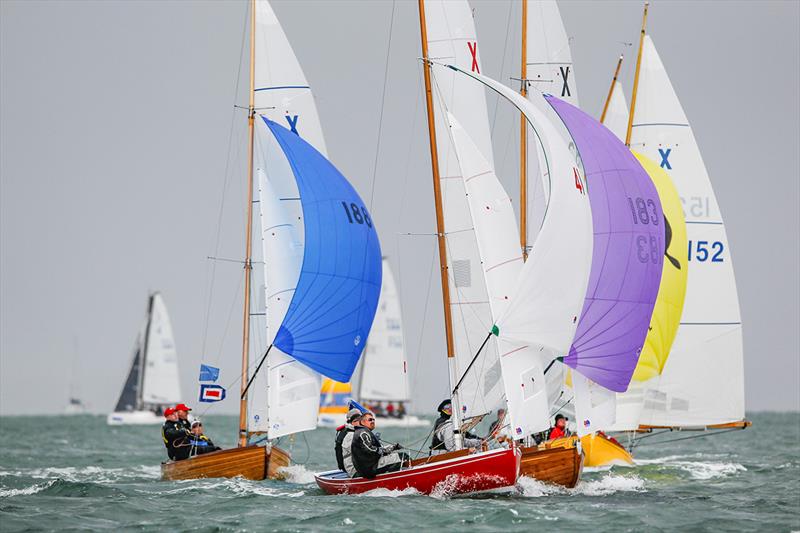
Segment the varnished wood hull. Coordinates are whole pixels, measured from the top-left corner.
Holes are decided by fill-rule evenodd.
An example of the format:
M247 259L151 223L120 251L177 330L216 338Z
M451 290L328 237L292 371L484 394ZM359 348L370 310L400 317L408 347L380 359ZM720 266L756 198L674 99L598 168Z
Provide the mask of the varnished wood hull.
M267 477L274 478L282 477L278 469L289 464L290 456L279 448L273 446L270 453L264 446L250 446L241 448L236 448L208 453L180 461L169 461L161 464L161 474L162 480L178 480L208 478L219 478L242 477L253 480L262 480Z
M583 454L574 446L552 446L548 443L537 447L522 448L522 457L520 467L520 476L527 476L543 482L559 485L570 488L574 487L578 482L583 466Z

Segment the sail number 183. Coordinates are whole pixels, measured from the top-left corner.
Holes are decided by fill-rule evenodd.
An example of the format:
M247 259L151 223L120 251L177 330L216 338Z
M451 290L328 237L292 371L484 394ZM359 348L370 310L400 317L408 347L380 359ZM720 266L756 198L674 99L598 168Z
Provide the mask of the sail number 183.
M365 224L370 228L372 228L372 222L367 211L362 205L361 209L357 204L353 203L348 204L343 201L341 203L347 216L349 223Z

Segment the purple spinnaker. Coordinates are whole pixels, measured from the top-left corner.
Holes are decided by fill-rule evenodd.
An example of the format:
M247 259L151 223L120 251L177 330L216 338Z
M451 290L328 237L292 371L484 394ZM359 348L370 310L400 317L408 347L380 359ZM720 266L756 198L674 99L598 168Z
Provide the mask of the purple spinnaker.
M593 220L594 247L588 288L573 344L563 362L605 388L618 392L627 390L647 334L660 283L665 241L664 217L657 191L649 176L626 146L607 128L579 109L555 97L547 96L547 100L565 124L576 146L584 167Z

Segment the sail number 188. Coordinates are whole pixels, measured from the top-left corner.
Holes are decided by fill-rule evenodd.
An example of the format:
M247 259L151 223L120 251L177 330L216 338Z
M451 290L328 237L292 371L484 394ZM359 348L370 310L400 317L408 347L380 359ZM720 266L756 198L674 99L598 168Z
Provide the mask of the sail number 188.
M362 205L361 209L357 204L353 203L348 204L343 201L341 203L344 209L350 223L365 224L370 228L372 228L372 222L367 211Z

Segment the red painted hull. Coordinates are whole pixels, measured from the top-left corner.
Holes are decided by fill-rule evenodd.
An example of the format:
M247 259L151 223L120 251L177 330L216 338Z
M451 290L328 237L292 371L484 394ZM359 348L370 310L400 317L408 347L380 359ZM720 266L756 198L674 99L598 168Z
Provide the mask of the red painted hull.
M423 494L429 494L435 491L445 494L459 494L482 491L511 486L515 485L518 475L521 455L518 449L502 449L468 455L464 455L456 452L453 458L438 458L432 462L417 464L406 470L379 475L373 479L340 477L338 472L329 472L318 474L314 477L320 488L329 494L357 494L380 488L391 490L401 490L412 488Z

